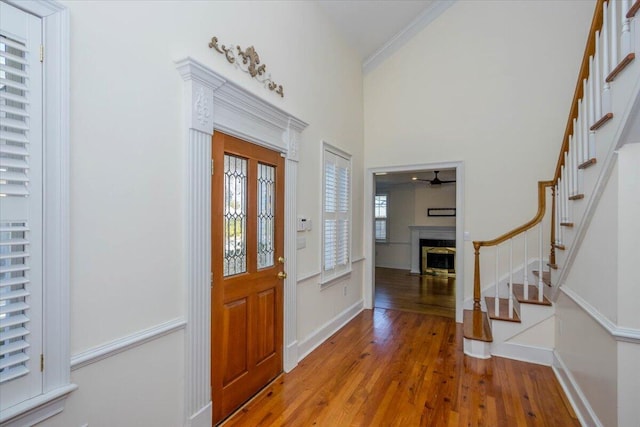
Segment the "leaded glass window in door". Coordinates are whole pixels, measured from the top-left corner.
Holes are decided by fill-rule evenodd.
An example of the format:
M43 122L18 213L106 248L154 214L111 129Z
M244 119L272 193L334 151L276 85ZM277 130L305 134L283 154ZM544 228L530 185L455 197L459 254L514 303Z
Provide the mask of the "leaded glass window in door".
M247 255L246 251L247 233L247 160L241 157L225 154L224 159L224 202L223 213L224 217L223 246L224 255L223 268L225 277L247 272Z
M274 266L275 240L275 167L259 163L258 165L257 182L257 269Z

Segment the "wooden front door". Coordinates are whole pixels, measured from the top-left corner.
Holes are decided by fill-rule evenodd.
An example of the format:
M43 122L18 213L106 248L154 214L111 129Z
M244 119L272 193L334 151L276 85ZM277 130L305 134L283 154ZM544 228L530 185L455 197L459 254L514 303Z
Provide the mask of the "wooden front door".
M216 131L213 136L212 227L212 266L213 276L212 305L212 391L214 424L218 423L260 390L282 371L283 321L284 245L284 160L280 153L269 150Z

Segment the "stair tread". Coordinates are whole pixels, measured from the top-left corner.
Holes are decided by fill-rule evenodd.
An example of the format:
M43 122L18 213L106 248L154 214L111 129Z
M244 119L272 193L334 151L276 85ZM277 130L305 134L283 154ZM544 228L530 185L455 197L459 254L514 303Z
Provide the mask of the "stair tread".
M485 301L487 306L487 310L489 318L499 320L514 322L521 322L520 317L518 310L518 302L514 300L514 304L513 317L509 317L508 312L509 304L509 300L506 298L498 298L499 302L499 314L495 314L495 297L485 297Z
M548 284L546 285L551 286L550 272L548 271L543 271L543 275L542 277L543 283ZM537 277L539 276L539 271L534 269L532 273Z
M595 158L591 158L578 166L578 169L585 169L597 163L597 159Z
M463 333L465 338L475 340L487 342L491 342L493 341L490 323L486 312L478 310L463 310Z
M629 10L626 15L626 18L630 18L629 19L633 18L640 8L640 0L636 0Z
M533 285L528 285L529 294L527 299L524 298L524 284L518 284L514 283L512 286L514 297L521 303L526 303L531 304L551 306L552 304L546 296L544 296L544 290L542 296L543 298L541 302L538 298L539 296L538 287Z
M630 53L624 57L620 62L611 72L606 78L606 82L611 82L616 78L619 73L623 71L626 66L630 64L635 58L635 53Z
M574 223L572 222L561 222L560 225L562 226L569 227L573 227L574 225Z
M590 130L593 131L597 130L613 118L613 113L609 112L610 113L607 113L590 127Z

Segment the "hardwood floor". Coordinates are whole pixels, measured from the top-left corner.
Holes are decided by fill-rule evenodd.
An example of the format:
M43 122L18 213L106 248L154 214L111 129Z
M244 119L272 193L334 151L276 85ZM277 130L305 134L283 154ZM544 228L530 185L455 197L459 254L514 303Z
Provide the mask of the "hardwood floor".
M453 319L455 318L455 277L428 276L412 274L407 270L376 267L375 288L375 307L443 316Z
M354 426L497 426L580 426L551 368L497 357L487 360L469 358L462 353L462 325L443 317L391 310L365 310L303 360L291 373L281 375L227 421L223 426L326 426L331 427Z

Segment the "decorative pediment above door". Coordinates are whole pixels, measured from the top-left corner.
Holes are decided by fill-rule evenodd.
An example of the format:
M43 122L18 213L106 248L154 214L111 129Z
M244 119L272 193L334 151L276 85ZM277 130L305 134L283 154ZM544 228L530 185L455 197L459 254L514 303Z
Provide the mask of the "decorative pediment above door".
M287 113L278 107L260 98L233 82L229 81L206 66L188 56L187 58L176 62L177 69L185 81L185 108L189 127L211 135L214 129L263 146L286 153L288 159L297 160L299 135L308 124Z

